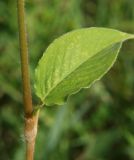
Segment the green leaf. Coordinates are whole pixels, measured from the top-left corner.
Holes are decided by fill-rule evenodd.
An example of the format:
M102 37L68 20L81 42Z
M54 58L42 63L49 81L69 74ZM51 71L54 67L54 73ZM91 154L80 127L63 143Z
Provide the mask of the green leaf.
M35 76L35 88L37 96L41 99L41 101L47 105L51 105L56 104L60 105L64 103L69 96L77 92L82 88L90 87L91 84L102 77L112 66L115 61L122 44L122 42L128 39L134 38L134 35L129 34L115 30L111 29L102 28L98 28L92 27L94 28L79 29L68 33L55 40L47 49L40 61L36 69Z

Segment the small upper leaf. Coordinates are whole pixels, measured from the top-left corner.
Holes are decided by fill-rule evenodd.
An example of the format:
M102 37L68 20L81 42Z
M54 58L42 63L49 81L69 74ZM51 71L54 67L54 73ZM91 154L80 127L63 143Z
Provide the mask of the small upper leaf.
M93 82L101 78L111 67L115 61L118 53L123 41L134 37L133 35L111 29L99 28L92 27L94 28L89 28L76 30L68 33L55 40L47 49L40 61L36 69L35 76L35 87L37 96L47 105L58 104L63 104L67 97L83 88L89 87Z

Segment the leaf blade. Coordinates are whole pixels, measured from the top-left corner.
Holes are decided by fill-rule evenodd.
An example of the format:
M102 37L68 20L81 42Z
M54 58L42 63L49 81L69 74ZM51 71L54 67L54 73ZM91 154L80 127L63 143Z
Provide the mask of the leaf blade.
M68 82L67 83L65 78L64 80L64 84L63 82L58 84L54 89L50 91L49 95L46 95L46 103L50 105L54 105L53 104L49 104L49 100L50 101L55 99L56 104L61 105L64 103L64 99L64 97L67 97L65 100L68 98L69 94L70 93L74 94L75 93L76 93L83 88L89 88L91 85L93 83L101 78L111 67L115 61L117 56L116 51L114 54L113 51L111 55L111 53L108 53L111 58L107 63L104 63L104 66L102 64L100 68L99 66L99 71L97 70L100 62L95 64L96 60L97 59L102 58L106 58L104 57L92 57L89 61L88 61L87 61L83 64L81 64L85 66L83 67L80 67L80 71L79 69L75 70L75 72L71 73L71 75L70 74L68 78L67 76L67 81L69 81L71 83L73 83L73 76L70 76L73 74L75 74L75 78L77 79L77 87L76 89L76 84L74 85L71 85L71 90L67 89L66 88ZM92 72L97 72L97 74L95 74L91 77L86 77L86 76L85 72L87 73L87 71L88 70L84 71L83 68L86 69L84 68L88 67L89 72L90 71L92 71L88 73L89 75L93 73ZM122 44L116 44L118 45L113 47L115 47L115 50L118 50L118 53ZM83 76L81 82L79 82L79 75ZM107 70L105 71L103 71L103 66L104 67L106 67L107 65ZM64 96L64 95L64 91L67 95L68 92L68 94L67 96ZM103 63L104 59L101 59L101 63ZM89 62L90 60L91 64L92 65L89 65ZM54 96L56 95L57 92L58 94L58 96ZM86 78L85 82L84 84L84 80ZM107 54L107 52L104 53ZM88 65L88 66L86 65L87 63ZM63 88L63 90L60 89ZM81 70L82 68L82 72ZM74 86L74 88L72 87ZM59 100L58 98L59 96ZM103 72L103 75L102 73ZM88 79L89 78L91 79ZM87 82L89 83L86 83ZM80 85L82 86L79 86ZM59 89L61 90L58 90Z
M87 78L87 84L84 84L84 80L85 76L82 78L81 82L77 88L77 84L79 79L77 76L77 83L75 79L76 75L80 75L80 68L77 74L74 71L85 62L92 59L94 57L102 54L104 50L110 50L110 47L113 46L115 47L118 43L132 37L131 35L121 32L115 30L100 28L90 28L88 29L82 29L71 32L63 36L56 40L50 45L46 51L46 54L42 57L36 70L36 77L35 88L37 94L46 105L57 104L63 104L66 98L70 95L83 88L90 86L89 82L89 78ZM120 48L120 44L116 49L115 53L111 59L110 63L105 67L104 73L111 67L117 56L118 52ZM66 78L71 74L74 74L72 80L66 82ZM101 64L98 68L104 63L105 64L108 59L107 55L105 62L101 62ZM97 79L102 76L100 76L94 78L94 79L91 83ZM99 59L96 63L97 64L99 63ZM73 85L69 85L73 82L74 81ZM94 70L90 68L89 70ZM71 89L68 87L71 86ZM94 63L94 67L96 66ZM101 72L102 75L104 74ZM94 75L96 74L91 74Z

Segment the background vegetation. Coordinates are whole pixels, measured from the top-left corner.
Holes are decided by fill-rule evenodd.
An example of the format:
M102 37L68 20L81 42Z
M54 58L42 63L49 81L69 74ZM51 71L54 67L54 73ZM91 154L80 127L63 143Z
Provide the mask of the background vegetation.
M61 107L49 107L44 109L41 113L39 124L39 130L36 148L36 160L134 160L134 41L130 41L124 45L117 62L111 70L102 80L98 82L89 89L83 90L70 98L68 103ZM52 40L62 34L74 29L82 27L98 26L115 28L127 32L134 33L134 0L51 0L26 0L26 4L28 32L30 59L31 80L33 84L34 69L43 52ZM23 120L21 79L18 40L17 13L16 1L10 0L0 0L0 160L23 160L24 154L23 132L22 128ZM33 95L35 103L39 100Z

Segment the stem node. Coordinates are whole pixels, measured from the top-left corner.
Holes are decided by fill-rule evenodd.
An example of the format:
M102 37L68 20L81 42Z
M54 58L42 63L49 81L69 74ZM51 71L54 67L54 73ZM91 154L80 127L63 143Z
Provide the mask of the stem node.
M25 120L25 125L24 132L25 140L27 148L26 153L27 160L33 160L34 150L35 143L37 132L38 120L39 112L40 111L36 112L37 113L29 117L26 117Z

